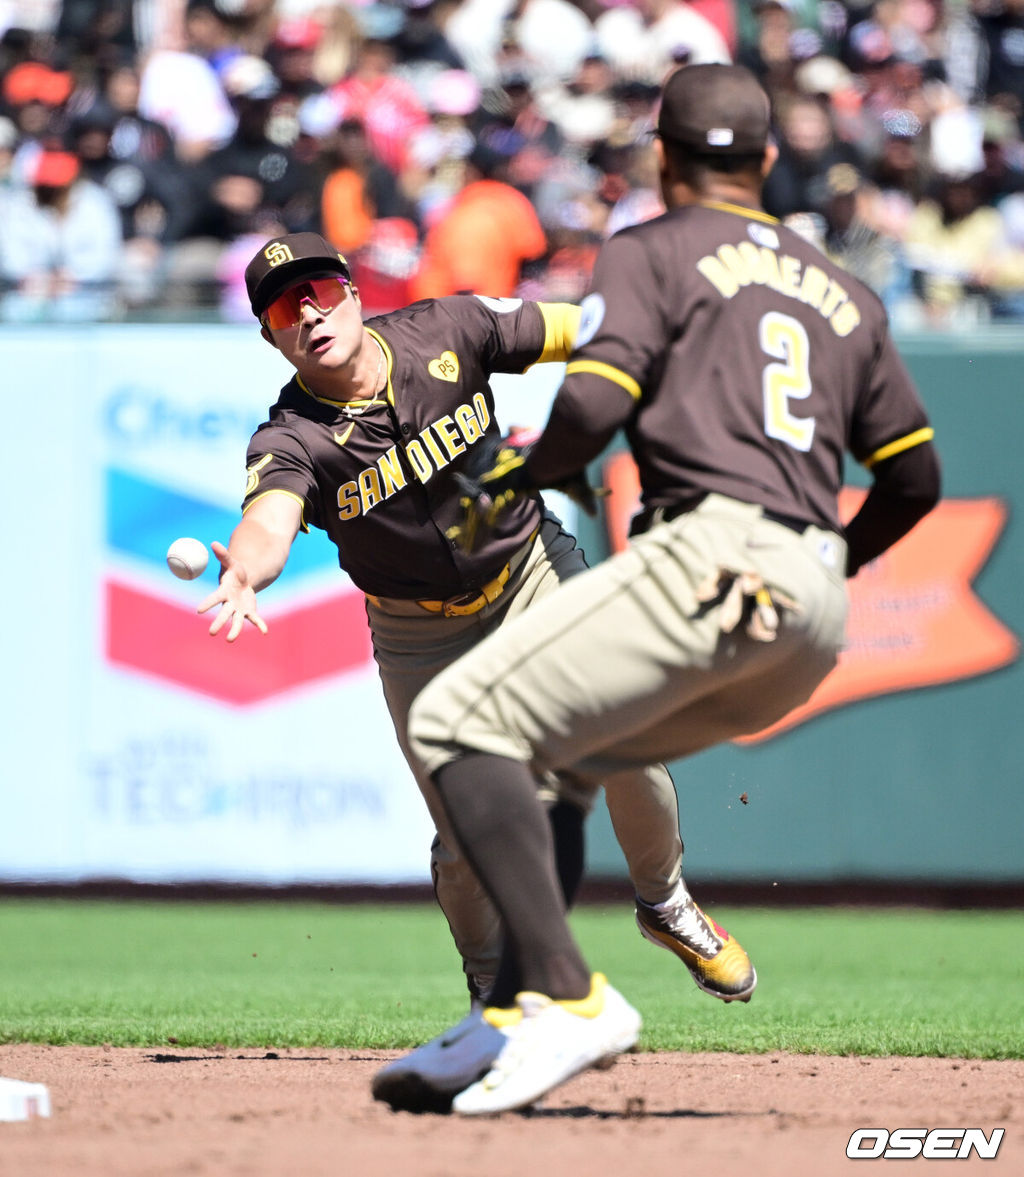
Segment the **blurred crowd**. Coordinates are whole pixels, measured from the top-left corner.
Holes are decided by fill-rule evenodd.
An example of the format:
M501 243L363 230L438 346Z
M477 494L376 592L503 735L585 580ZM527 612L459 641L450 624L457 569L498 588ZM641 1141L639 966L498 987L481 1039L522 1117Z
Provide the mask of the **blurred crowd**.
M249 0L0 0L0 320L14 322L249 316L241 273L258 244L277 232L320 230L350 258L368 314L456 290L574 301L584 293L597 248L610 233L661 213L651 136L659 85L668 73L693 63L734 60L750 66L770 93L780 158L765 187L765 208L814 241L882 296L897 327L967 327L992 320L1024 321L1024 0Z

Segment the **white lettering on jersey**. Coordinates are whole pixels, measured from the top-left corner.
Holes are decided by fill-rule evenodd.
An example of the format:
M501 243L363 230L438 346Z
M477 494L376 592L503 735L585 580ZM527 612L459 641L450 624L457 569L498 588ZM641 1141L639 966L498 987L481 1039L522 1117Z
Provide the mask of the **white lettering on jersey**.
M847 337L861 321L860 310L844 288L819 267L812 264L804 268L800 259L784 254L780 255L767 245L757 245L749 240L735 245L728 243L721 245L715 253L704 256L696 264L697 270L727 299L731 299L745 286L766 286L789 298L811 307L827 320L838 337Z

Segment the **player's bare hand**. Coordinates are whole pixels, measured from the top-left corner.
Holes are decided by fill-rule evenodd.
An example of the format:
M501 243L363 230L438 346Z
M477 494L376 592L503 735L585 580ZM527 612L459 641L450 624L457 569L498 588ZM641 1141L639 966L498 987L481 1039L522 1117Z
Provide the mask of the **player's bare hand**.
M226 640L233 643L241 633L247 620L263 633L267 633L268 628L258 610L256 593L249 581L245 566L238 560L220 542L214 541L211 545L211 549L222 565L219 587L203 600L196 611L202 614L220 604L220 610L208 629L211 636L216 636L227 626Z

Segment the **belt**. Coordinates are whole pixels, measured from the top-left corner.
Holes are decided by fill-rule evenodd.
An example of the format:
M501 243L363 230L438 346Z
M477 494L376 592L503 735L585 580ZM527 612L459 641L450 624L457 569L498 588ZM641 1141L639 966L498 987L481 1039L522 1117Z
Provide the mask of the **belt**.
M762 507L761 513L763 518L773 521L797 533L802 536L813 525L810 521L778 512Z
M477 594L472 591L444 600L417 600L417 604L428 612L440 613L448 617L472 615L497 599L501 594L511 575L511 562L506 564L496 577L481 588Z
M705 491L695 493L673 504L643 512L634 518L630 531L631 536L641 534L657 524L671 521L684 514L692 512L707 498L709 493ZM775 522L802 536L813 525L811 521L766 508L761 506L760 511L762 518Z
M447 617L457 617L473 615L500 597L512 575L525 560L540 530L539 526L531 534L522 546L494 578L477 590L472 590L444 600L417 600L413 602L427 612L441 614ZM380 607L381 598L366 593L367 599Z

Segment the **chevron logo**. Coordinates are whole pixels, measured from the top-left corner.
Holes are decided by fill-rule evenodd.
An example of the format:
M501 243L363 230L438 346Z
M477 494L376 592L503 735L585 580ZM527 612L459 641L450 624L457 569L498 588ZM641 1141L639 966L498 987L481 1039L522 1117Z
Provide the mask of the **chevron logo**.
M184 605L147 586L167 583L165 553L170 541L180 535L227 539L237 522L239 513L122 470L109 467L105 477L106 545L120 564L133 566L130 579L112 571L103 580L105 655L110 663L228 705L245 706L363 667L373 658L362 593L349 585L312 603L298 603L295 591L310 574L338 569L335 549L320 531L298 536L285 571L275 585L276 611L266 613L270 632L264 637L253 630L232 646L208 636L209 618L197 616L194 608L201 596ZM204 595L216 586L219 565L215 561L196 582Z

